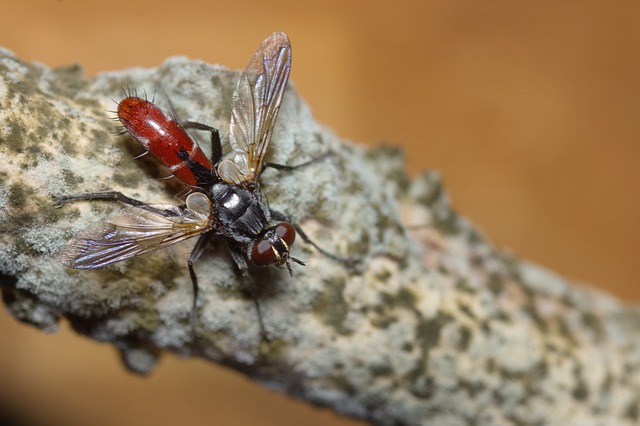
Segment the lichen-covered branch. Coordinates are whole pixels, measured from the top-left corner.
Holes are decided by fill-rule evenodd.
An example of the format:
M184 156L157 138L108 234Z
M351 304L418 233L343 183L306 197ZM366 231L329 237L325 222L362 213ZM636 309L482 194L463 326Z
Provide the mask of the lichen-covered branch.
M295 265L293 278L278 268L250 269L251 284L240 278L224 244L214 244L195 265L200 285L195 332L189 322L193 294L186 263L193 242L187 242L100 270L65 270L55 255L67 239L125 207L109 202L79 202L54 209L52 196L113 189L150 203L180 203L176 182L156 179L168 173L147 159L133 160L142 149L130 137L118 135L112 112L125 87L145 94L167 109L170 102L181 119L201 121L227 132L231 95L238 73L180 57L168 60L161 68L107 73L85 80L79 68L52 69L22 62L7 51L0 51L0 283L5 304L16 318L53 332L60 317L66 318L77 331L97 340L111 342L119 349L128 368L141 373L150 373L158 356L166 350L201 357L238 369L256 380L294 396L376 424L391 425L636 425L640 420L640 317L637 310L591 288L570 283L549 271L493 247L476 229L452 210L436 173L428 172L411 181L404 175L402 155L389 148L371 150L343 141L317 123L290 83L274 133L269 161L295 165L331 150L333 156L293 172L269 170L262 177L263 189L272 207L291 216L327 251L360 259L358 270L348 270L298 240L293 255L306 261L306 266ZM250 286L255 286L269 340L262 339ZM208 135L195 133L206 151Z

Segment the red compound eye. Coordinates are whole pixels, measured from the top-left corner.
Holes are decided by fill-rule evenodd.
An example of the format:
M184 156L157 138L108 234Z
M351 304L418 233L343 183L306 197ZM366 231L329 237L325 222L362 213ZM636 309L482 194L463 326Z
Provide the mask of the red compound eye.
M267 266L273 264L276 260L276 256L274 252L273 248L270 242L266 240L262 239L257 242L253 247L251 253L251 258L252 262L258 266Z
M287 246L291 247L291 246L295 240L296 232L294 228L291 224L282 222L276 225L275 230L276 235L285 242Z

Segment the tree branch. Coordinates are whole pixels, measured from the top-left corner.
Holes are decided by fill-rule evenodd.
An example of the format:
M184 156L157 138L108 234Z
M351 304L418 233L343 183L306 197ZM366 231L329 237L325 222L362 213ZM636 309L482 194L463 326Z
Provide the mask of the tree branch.
M78 67L55 69L24 63L5 50L0 52L0 278L5 305L17 319L53 332L60 317L66 318L79 333L116 345L129 369L148 374L164 350L226 364L273 388L354 417L385 425L556 425L637 424L640 419L640 356L638 311L600 292L570 283L551 272L492 246L478 231L452 210L437 173L428 172L411 181L404 175L401 153L388 147L370 150L343 141L316 123L290 83L278 120L268 162L297 164L331 150L335 155L293 172L271 170L264 173L262 183L271 207L293 217L326 251L360 259L360 270L350 271L297 240L292 254L308 262L306 267L295 265L293 278L279 268L250 269L270 341L262 339L250 289L241 281L223 244L214 245L195 265L201 286L195 335L189 321L192 293L186 263L192 241L103 269L78 271L65 269L54 256L66 240L124 207L109 202L80 202L54 209L52 196L113 189L150 203L178 203L176 182L154 180L163 173L154 162L131 159L141 150L130 137L113 135L116 124L109 119L124 86L155 95L156 102L167 109L169 98L182 120L202 121L227 133L231 95L238 73L184 58L172 58L159 68L106 73L85 81ZM194 133L203 142L207 135Z

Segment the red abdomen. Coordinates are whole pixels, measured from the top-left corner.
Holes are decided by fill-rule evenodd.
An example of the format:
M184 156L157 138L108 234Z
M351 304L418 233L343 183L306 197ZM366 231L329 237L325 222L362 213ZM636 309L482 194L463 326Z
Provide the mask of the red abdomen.
M212 164L199 147L173 118L149 101L136 97L127 97L118 104L117 114L119 119L129 133L143 145L145 149L171 170L176 177L189 186L201 186L210 184Z

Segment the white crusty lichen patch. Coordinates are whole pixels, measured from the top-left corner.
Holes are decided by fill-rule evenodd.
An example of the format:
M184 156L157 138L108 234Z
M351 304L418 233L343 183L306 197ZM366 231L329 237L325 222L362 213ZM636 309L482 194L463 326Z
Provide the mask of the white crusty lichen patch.
M98 340L112 342L130 369L149 373L163 350L203 357L236 368L269 386L351 416L386 425L635 425L640 421L640 353L637 310L592 289L581 287L491 245L473 226L453 211L437 174L431 171L411 181L404 175L402 155L390 147L370 150L343 141L317 123L290 83L275 128L268 161L284 164L298 164L331 150L332 156L290 174L269 169L261 179L270 206L291 216L326 250L359 260L356 269L348 269L323 256L299 239L294 246L294 256L306 260L307 266L294 265L294 277L276 268L250 270L251 284L240 279L223 244L214 244L195 265L200 285L195 333L188 322L193 294L186 264L193 243L188 242L103 269L78 271L65 269L55 255L71 236L100 222L123 206L104 202L80 202L54 209L51 196L112 189L151 203L178 203L179 184L155 179L166 172L151 161L131 159L142 150L131 138L112 134L118 129L111 113L124 88L155 97L159 105L168 109L168 98L181 118L213 125L227 135L231 96L238 72L182 58L173 58L157 69L137 69L102 74L87 81L77 66L57 70L23 62L5 50L0 51L0 284L5 305L16 318L52 332L61 316L72 323L76 330ZM249 285L255 285L269 341L262 337ZM195 134L206 152L209 148L205 134Z

